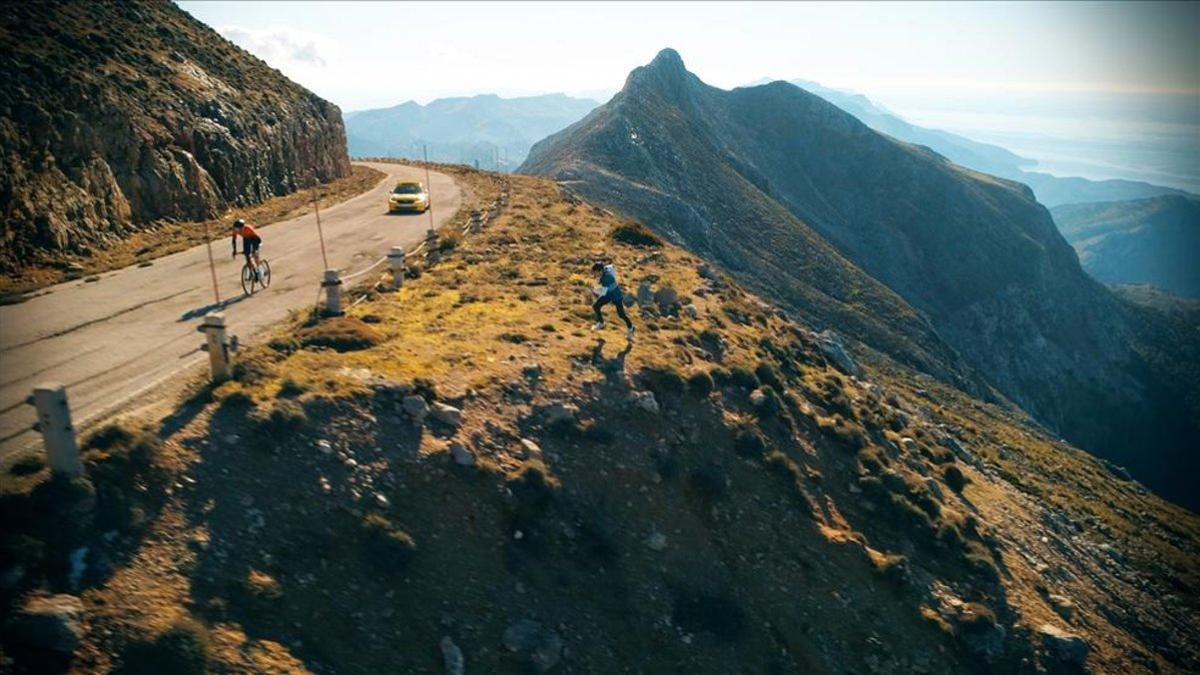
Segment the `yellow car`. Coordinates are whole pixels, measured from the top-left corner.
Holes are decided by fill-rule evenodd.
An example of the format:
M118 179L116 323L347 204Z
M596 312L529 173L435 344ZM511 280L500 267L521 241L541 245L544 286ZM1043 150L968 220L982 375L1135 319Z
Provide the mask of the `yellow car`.
M422 213L430 207L429 195L421 182L400 182L395 187L389 197L388 207L389 213L403 211Z

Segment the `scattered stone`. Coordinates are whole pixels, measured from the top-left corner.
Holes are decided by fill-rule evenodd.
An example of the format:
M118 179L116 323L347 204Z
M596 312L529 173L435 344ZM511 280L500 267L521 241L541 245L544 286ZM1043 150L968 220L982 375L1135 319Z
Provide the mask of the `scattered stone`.
M669 286L664 286L654 293L654 300L662 314L667 314L679 300L678 292L673 288Z
M760 388L757 388L751 392L749 399L752 405L756 407L760 407L766 403L766 396L764 391Z
M421 425L429 412L429 406L423 397L415 395L407 395L402 400L402 404L405 411L409 416L413 418L415 424Z
M329 440L321 439L316 442L317 446L323 454L330 455L333 451L333 447Z
M32 648L67 655L73 653L84 633L82 623L83 605L78 597L66 594L49 595L30 598L9 623L5 630L10 639Z
M459 426L462 421L462 410L440 402L434 402L431 407L430 412L433 417L441 422L453 427Z
M660 409L658 404L652 392L646 391L636 391L631 393L630 397L630 401L643 410L652 414L658 414Z
M547 406L542 410L546 425L565 424L575 423L578 413L578 407L572 404L555 403Z
M533 458L541 456L542 451L539 445L535 442L526 438L520 439L520 444L522 447L525 458Z
M665 535L657 531L653 531L647 538L645 542L646 546L652 550L657 551L661 551L665 549L667 545L667 539Z
M698 316L698 310L694 304L686 304L683 309L685 314L688 318L696 319Z
M824 356L842 371L855 376L859 376L861 371L858 365L846 350L839 336L832 331L827 330L815 336L819 348Z
M654 294L650 280L644 280L640 282L637 292L637 301L640 306L647 307L654 301Z
M510 651L522 654L538 672L547 672L559 663L563 648L562 640L556 632L533 620L523 619L506 628L503 635L503 644Z
M1086 661L1090 648L1087 642L1081 637L1050 624L1042 624L1037 631L1045 648L1051 657L1061 663L1077 666L1082 666Z
M390 502L384 494L376 492L374 494L374 498L377 505L382 508L387 508L390 506Z
M475 462L475 456L467 446L460 441L455 440L451 442L449 448L453 461L460 466L472 466Z
M453 641L449 636L444 636L439 643L440 649L443 656L443 660L445 672L449 675L464 675L465 671L465 660L462 651Z

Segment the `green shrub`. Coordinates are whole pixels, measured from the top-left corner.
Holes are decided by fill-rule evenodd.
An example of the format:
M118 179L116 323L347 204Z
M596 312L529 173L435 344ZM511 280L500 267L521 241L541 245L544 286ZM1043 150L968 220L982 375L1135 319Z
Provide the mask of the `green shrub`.
M743 428L737 432L734 441L734 449L737 454L744 457L761 457L766 449L766 443L761 434L752 428Z
M628 222L615 226L609 235L613 240L637 247L658 248L664 244L661 239L640 223Z
M956 492L961 493L968 481L965 475L959 467L955 465L949 465L944 468L943 473L943 479L947 486Z
M370 325L356 318L343 316L329 318L315 325L298 331L297 336L304 347L326 347L342 352L366 349L379 344L383 339L382 334Z
M775 367L768 363L764 362L758 364L754 371L760 383L773 387L777 391L783 391L785 387Z
M738 367L734 367L730 372L730 384L750 390L757 388L760 384L757 377L754 373L744 368Z
M301 348L300 342L290 337L274 337L266 345L271 349L282 354L290 354Z
M511 514L515 522L519 525L534 521L542 515L555 498L560 485L557 479L552 476L544 463L538 460L532 459L525 461L515 472L506 478L506 486L512 495Z
M860 450L857 455L860 469L861 472L878 475L884 471L887 462L878 446L869 446Z
M264 438L275 439L283 439L301 430L308 423L308 417L302 405L293 399L276 399L266 411L258 411L252 418L255 432Z
M654 393L660 402L668 395L677 396L681 395L685 390L686 382L678 370L668 367L653 366L644 368L638 373L638 378L644 387Z
M763 394L763 399L760 405L756 407L757 414L764 419L774 417L784 411L784 407L783 402L775 388L769 385L764 384L760 389Z
M186 617L176 621L164 632L151 640L143 639L133 642L124 652L118 672L131 675L137 673L169 673L183 675L201 675L206 672L209 659L209 640L207 628L193 618Z
M415 542L409 534L396 526L385 517L379 514L370 514L364 518L361 524L364 545L373 562L388 570L398 570L410 561L416 552Z
M867 440L862 429L843 418L820 418L817 425L827 438L836 445L850 451L855 452L867 445Z
M688 378L687 385L689 392L696 397L703 398L707 397L714 389L714 381L712 376L708 372L700 371L694 373Z
M290 378L285 378L282 382L277 396L284 398L295 398L300 396L307 391L307 387Z

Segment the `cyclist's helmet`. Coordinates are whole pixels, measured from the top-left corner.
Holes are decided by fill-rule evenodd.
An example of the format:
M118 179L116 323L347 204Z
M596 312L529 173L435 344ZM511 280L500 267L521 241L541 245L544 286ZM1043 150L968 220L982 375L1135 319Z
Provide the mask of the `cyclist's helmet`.
M238 218L240 219L235 220L233 224L233 229L242 229L245 224L245 220Z

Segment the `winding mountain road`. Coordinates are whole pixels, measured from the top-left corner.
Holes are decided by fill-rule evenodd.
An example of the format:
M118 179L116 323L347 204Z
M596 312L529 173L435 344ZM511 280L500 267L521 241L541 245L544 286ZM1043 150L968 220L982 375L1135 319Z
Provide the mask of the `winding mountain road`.
M97 282L74 281L56 285L22 303L0 307L0 459L20 449L40 446L40 436L30 428L35 420L34 409L23 402L37 384L50 381L65 383L75 425L78 430L128 404L135 398L208 359L199 348L204 336L196 330L207 311L224 311L230 332L244 342L292 311L314 305L324 265L313 213L264 227L262 253L272 266L272 287L244 298L239 279L243 256L231 259L229 237L219 237L212 243L222 303L215 307L206 247L202 245L155 260L151 266L127 268L102 274ZM425 169L385 163L363 163L388 175L369 191L320 212L330 266L351 274L373 264L394 245L409 247L424 238L430 223L428 214L387 215L385 197L398 179L425 181ZM448 175L431 173L434 227L441 227L456 213L461 201L460 188Z

